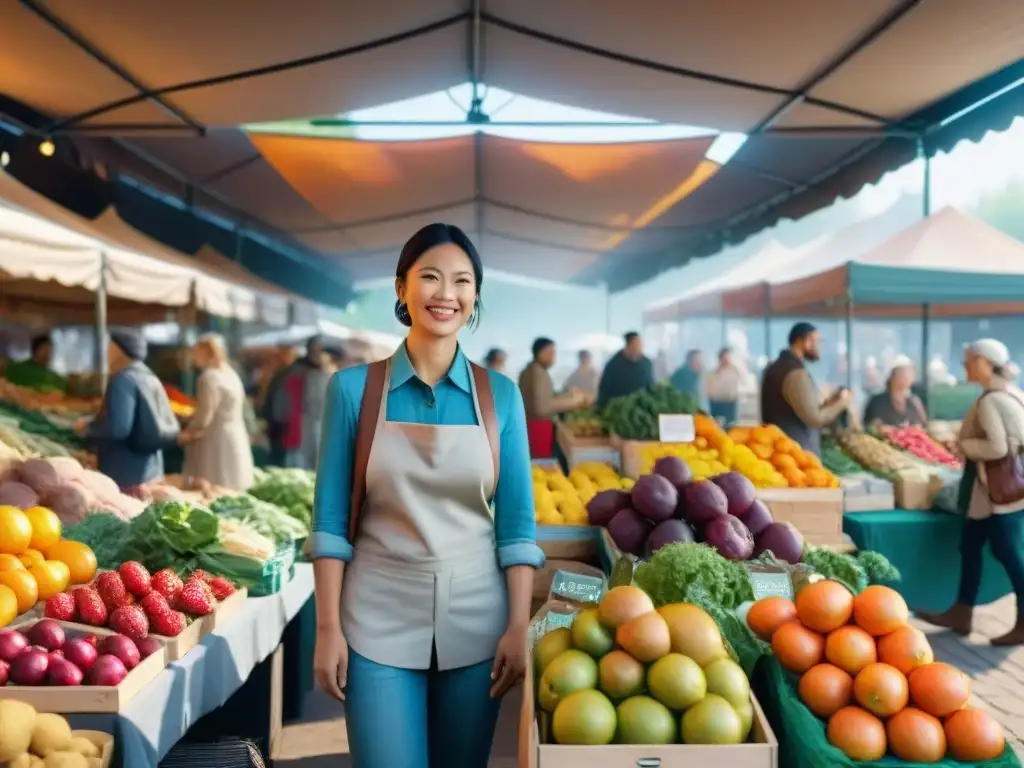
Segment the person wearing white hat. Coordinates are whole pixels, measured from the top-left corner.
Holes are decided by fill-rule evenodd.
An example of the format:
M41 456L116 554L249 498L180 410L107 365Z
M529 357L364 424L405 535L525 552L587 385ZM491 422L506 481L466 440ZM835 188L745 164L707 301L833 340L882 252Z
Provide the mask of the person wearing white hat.
M981 339L967 346L963 357L968 381L980 385L984 391L965 416L958 439L959 449L967 459L959 496L961 511L967 515L961 541L961 577L956 605L941 614L918 613L918 618L967 636L971 630L973 609L977 601L981 583L983 547L988 541L993 553L1005 569L1017 598L1017 618L1014 629L989 641L995 646L1014 646L1024 644L1024 487L1018 482L1019 472L1012 472L1010 481L996 482L995 473L998 466L1001 479L1007 475L1004 462L1008 456L1019 456L1024 445L1024 401L1019 391L1010 385L1006 377L1010 356L1005 345L996 339Z
M904 355L896 358L887 380L884 391L871 397L866 406L863 423L867 425L875 423L891 426L900 426L909 425L924 426L927 421L926 411L922 402L911 390L916 376L913 362Z

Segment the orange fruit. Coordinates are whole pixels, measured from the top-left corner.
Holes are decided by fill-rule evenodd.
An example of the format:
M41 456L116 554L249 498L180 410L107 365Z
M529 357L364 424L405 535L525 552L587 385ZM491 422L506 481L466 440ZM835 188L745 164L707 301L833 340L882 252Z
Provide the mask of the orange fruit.
M970 697L971 683L970 678L960 670L950 665L942 663L932 663L914 668L909 677L909 689L912 700L918 708L936 717L946 717L967 705Z
M825 652L825 657L829 663L855 676L863 669L878 660L875 640L863 630L855 626L843 626L831 633L826 639Z
M781 471L798 469L795 458L787 453L774 453L771 458L771 462L775 468Z
M982 710L967 708L953 713L945 722L945 733L949 755L960 762L973 763L993 760L1002 755L1005 749L1005 737L1001 725L990 715Z
M825 488L829 486L830 482L830 478L828 472L821 468L811 467L804 470L805 475L808 486L814 488Z
M880 760L885 754L887 747L885 727L877 717L855 706L847 706L835 713L828 721L827 736L830 743L841 751L851 760L869 762Z
M70 584L83 584L92 580L97 570L97 561L94 553L88 546L79 542L68 540L60 540L46 551L47 559L63 562L70 569Z
M770 641L775 631L783 624L797 619L797 610L793 602L785 598L777 596L771 596L759 600L752 605L747 614L747 623L750 629L760 638L765 641Z
M771 458L774 452L772 446L757 442L752 442L749 447L757 458L767 460Z
M0 553L0 571L9 570L25 570L25 567L21 560L15 555L6 553Z
M18 607L17 598L14 592L6 586L0 585L0 627L6 626L11 623L18 614Z
M38 598L45 601L54 595L64 591L70 582L70 571L67 565L60 561L54 560L48 560L40 565L34 565L27 571L34 576L38 587Z
M800 678L798 690L801 701L817 716L826 720L842 708L850 704L852 697L853 680L849 674L829 664L818 664L810 669Z
M820 633L827 634L847 624L853 612L853 596L848 589L837 582L829 580L822 580L805 586L797 593L795 602L798 618L807 628Z
M55 543L60 539L62 531L62 523L55 513L45 507L35 506L24 511L32 526L32 535L30 546L38 550L44 550Z
M802 674L822 661L824 650L824 637L806 628L798 621L790 621L779 627L772 636L772 652L783 667L797 674Z
M886 724L889 750L899 759L912 763L934 763L939 761L945 756L947 745L943 724L936 718L920 710L911 707L903 710L890 718Z
M905 601L901 595L891 588L873 584L856 596L853 603L853 617L855 623L874 637L882 637L907 624L909 620L909 610Z
M800 469L789 469L782 473L786 480L788 487L795 488L799 488L806 487L806 476Z
M822 465L820 459L813 454L805 451L799 451L798 453L794 454L797 466L802 470L815 469L822 469Z
M34 565L42 564L45 560L43 553L36 549L32 548L27 548L17 556L18 558L25 568L28 568Z
M4 585L13 591L17 599L19 615L33 608L39 599L37 583L33 575L26 570L0 571L0 585Z
M880 663L875 663L864 668L854 679L854 697L860 706L875 715L882 718L892 716L906 707L909 699L908 681L905 676L894 667Z
M32 527L29 519L21 509L11 506L0 506L0 553L17 554L29 546L32 536Z
M901 671L904 675L908 675L917 667L932 663L934 659L933 652L925 634L915 627L907 625L879 639L877 646L879 661L895 667Z

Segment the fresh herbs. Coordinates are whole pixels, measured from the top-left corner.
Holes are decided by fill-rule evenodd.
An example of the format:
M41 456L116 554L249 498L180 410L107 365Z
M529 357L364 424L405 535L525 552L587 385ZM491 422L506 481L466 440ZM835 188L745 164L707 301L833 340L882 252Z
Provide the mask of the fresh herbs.
M703 586L707 591L709 598L724 609L732 610L745 601L753 599L752 585L743 563L726 560L707 544L687 543L675 543L661 548L646 562L637 567L634 577L635 582L650 595L656 605L688 601L688 592L694 584Z

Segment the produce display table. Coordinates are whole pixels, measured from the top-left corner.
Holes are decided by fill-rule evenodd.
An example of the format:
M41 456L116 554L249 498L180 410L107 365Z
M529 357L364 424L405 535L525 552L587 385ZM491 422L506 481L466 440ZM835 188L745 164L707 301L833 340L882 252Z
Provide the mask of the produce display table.
M960 575L960 541L963 519L956 515L935 511L890 510L845 514L843 522L844 530L860 550L871 550L884 555L901 573L902 581L895 586L903 595L912 610L941 611L951 606L956 599ZM1013 591L1004 570L985 546L982 582L978 600L983 604L993 602Z
M294 578L278 593L264 598L250 598L238 614L204 638L201 643L184 657L170 665L117 715L76 715L69 718L74 727L105 731L115 734L122 765L132 768L156 768L159 762L199 719L225 704L244 683L259 664L272 655L281 643L286 626L306 605L313 591L312 567L307 564L296 564ZM268 717L269 698L259 703L262 708L261 717Z

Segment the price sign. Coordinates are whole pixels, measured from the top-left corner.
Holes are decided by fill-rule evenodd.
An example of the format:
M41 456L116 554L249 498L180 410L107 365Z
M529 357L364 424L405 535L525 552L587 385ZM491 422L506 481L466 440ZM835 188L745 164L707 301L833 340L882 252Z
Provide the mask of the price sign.
M694 419L691 414L659 414L659 441L669 443L690 443L696 438Z
M794 589L789 575L785 573L751 572L750 577L755 600L759 600L766 597L777 596L792 600L794 596Z
M553 578L549 598L559 598L579 603L598 603L603 592L604 584L601 578L561 570L557 570Z

